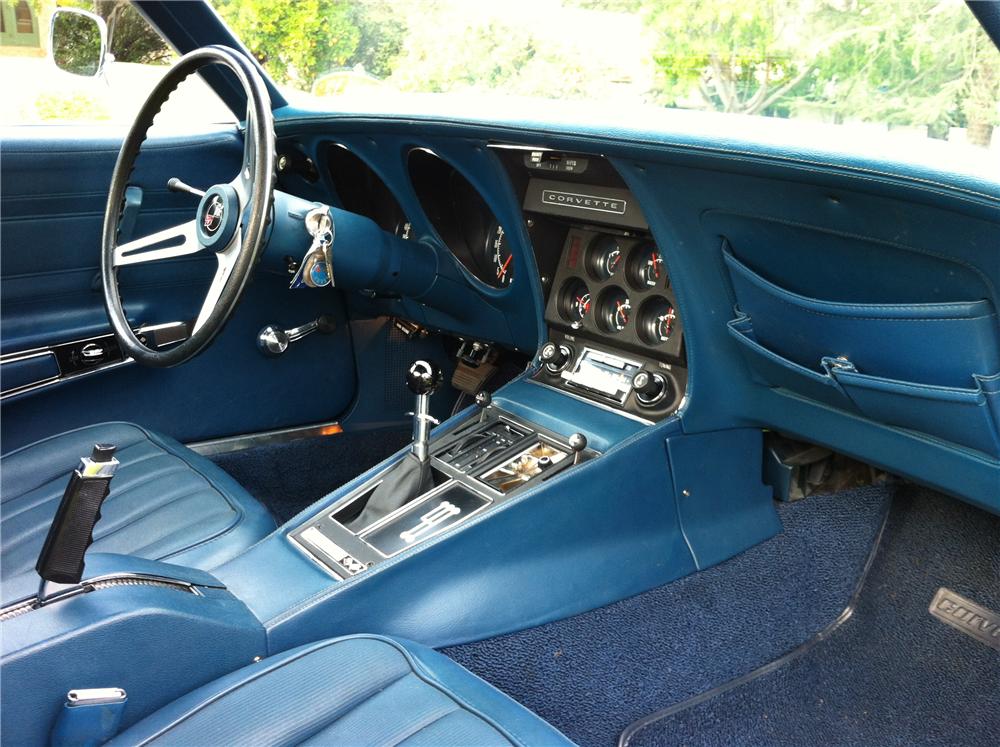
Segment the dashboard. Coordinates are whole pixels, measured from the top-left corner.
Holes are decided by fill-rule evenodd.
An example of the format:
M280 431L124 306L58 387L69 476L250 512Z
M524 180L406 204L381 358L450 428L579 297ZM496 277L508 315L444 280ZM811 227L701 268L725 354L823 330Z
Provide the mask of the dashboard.
M358 141L326 142L319 167L343 208L372 219L381 229L401 239L439 245L438 272L451 293L463 293L462 315L447 318L416 299L373 291L368 294L369 311L394 316L462 337L541 354L532 381L648 423L674 413L683 401L687 381L684 330L669 270L669 247L657 246L640 205L610 161L601 155L495 143L472 150L476 158L493 162L496 183L474 185L466 175L472 172L437 154L433 146L399 140L401 160L394 168L395 193L369 163L358 155ZM527 295L521 276L536 271L543 292L544 341L526 346L504 342L504 329L524 329L529 315L538 325L538 314L523 302ZM490 204L479 191L485 187L495 197L498 191L513 192L516 205ZM526 251L532 253L535 267L524 261Z

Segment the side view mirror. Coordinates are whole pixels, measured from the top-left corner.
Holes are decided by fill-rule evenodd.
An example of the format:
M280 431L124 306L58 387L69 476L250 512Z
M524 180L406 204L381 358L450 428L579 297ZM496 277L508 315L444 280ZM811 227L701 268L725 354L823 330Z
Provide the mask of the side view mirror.
M108 30L104 19L93 13L74 8L57 8L51 17L50 30L50 54L56 67L70 73L87 77L94 77L100 74L109 58L108 51Z

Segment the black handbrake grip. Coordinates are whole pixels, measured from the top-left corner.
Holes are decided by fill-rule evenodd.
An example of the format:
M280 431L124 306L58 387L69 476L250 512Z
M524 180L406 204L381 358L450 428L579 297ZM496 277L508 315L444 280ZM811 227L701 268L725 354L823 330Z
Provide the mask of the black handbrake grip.
M106 444L96 444L90 457L82 458L79 466L72 474L36 564L36 569L43 580L63 584L74 584L82 581L85 554L93 540L93 529L101 515L101 507L110 490L110 483L119 464L114 455L117 447Z

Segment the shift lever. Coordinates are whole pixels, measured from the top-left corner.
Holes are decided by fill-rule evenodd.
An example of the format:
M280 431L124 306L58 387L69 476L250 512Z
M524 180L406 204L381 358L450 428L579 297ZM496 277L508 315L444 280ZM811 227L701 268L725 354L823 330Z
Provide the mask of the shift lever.
M413 441L411 452L387 471L358 516L345 524L353 531L360 532L434 487L433 477L429 459L429 434L432 425L439 422L430 415L430 398L443 381L442 371L435 363L424 360L417 360L408 368L405 385L417 396L413 416Z
M431 427L439 422L430 415L430 397L439 387L443 380L442 369L432 362L424 360L417 360L410 366L406 378L406 385L416 396L416 403L413 415L413 443L411 448L412 452L422 464L427 462L429 454L428 449L429 435Z

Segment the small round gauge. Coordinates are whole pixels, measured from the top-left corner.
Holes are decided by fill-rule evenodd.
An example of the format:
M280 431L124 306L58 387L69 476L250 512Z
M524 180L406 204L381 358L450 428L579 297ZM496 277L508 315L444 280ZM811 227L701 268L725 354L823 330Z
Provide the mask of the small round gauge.
M637 330L641 339L647 344L653 345L665 343L670 340L676 328L678 320L676 311L666 298L654 298L643 304L640 309L637 324Z
M591 310L591 296L587 285L579 279L570 279L562 288L559 299L559 312L562 317L576 326L581 325Z
M513 279L513 259L503 227L496 223L488 235L486 246L489 262L495 276L495 286L500 287L506 287L510 285Z
M645 242L636 246L631 252L628 267L628 276L631 283L638 289L643 289L663 286L666 273L662 253L652 242Z
M619 333L627 327L631 316L631 302L624 290L613 286L601 296L599 308L599 323L606 332Z
M588 255L588 265L590 273L596 280L603 281L608 280L615 276L623 262L623 256L620 244L615 237L608 235L602 235L594 239L591 244Z

